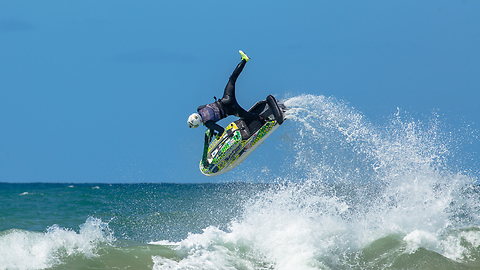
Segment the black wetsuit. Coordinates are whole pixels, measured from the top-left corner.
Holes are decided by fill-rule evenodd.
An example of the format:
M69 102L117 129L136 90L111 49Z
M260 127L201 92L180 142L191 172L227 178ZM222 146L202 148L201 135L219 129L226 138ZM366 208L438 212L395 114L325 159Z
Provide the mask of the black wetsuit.
M251 113L242 108L238 103L236 99L235 92L235 83L238 77L242 71L247 61L242 60L237 66L230 77L228 82L225 88L224 93L222 98L212 104L219 107L220 111L222 112L221 119L228 117L226 116L233 115L242 118L255 120L260 118L258 114ZM217 124L216 125L216 121L208 121L204 123L206 127L212 130L216 130L220 134L224 133L224 128ZM199 111L207 105L203 105L198 107L197 111Z

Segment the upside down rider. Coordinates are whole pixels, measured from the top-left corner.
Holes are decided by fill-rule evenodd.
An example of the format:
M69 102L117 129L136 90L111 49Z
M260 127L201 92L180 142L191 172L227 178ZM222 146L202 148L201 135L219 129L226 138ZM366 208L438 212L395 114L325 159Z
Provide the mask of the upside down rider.
M235 82L242 71L245 65L250 59L244 52L240 50L241 57L241 61L237 66L230 77L228 82L225 88L224 93L222 98L210 104L202 105L197 108L197 113L194 113L189 116L187 122L190 128L196 128L202 123L211 130L210 134L214 134L214 130L218 132L217 136L221 136L225 129L216 123L216 122L227 117L227 116L232 115L245 119L252 120L258 120L263 121L263 118L257 114L251 113L242 108L238 103L235 96Z

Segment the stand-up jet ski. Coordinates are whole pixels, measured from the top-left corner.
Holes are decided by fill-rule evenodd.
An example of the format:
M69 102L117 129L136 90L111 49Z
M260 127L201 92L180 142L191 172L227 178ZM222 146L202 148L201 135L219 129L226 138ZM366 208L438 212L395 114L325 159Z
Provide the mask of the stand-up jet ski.
M205 134L205 142L203 154L199 167L202 173L207 176L216 176L229 171L237 166L241 163L275 130L284 122L284 113L287 109L283 104L279 104L273 96L269 95L265 100L258 102L247 111L261 115L264 119L264 121L257 120L249 121L241 118L229 124L222 136L218 138L214 137L209 128Z

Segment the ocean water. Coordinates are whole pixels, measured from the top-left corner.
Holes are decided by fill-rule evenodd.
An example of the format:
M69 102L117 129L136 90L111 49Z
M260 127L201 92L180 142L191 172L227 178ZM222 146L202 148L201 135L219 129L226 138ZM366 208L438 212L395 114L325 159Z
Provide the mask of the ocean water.
M276 131L278 148L277 158L245 176L244 182L212 184L16 184L0 183L0 269L480 269L480 191L476 170L459 157L457 143L464 138L453 134L435 113L421 121L401 112L386 117L386 123L374 125L360 113L340 101L322 96L305 95L284 100L289 109L286 123Z

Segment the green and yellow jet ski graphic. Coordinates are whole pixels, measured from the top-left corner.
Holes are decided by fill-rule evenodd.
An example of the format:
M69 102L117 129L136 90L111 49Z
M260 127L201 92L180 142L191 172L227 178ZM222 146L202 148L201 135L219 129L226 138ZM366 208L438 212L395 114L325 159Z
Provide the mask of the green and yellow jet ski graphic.
M199 166L202 173L207 176L214 176L222 174L234 168L244 161L267 137L283 123L284 119L283 113L286 109L283 104L278 104L273 96L269 95L266 100L258 102L248 111L262 115L265 121L256 120L248 122L243 119L240 119L229 124L223 134L217 138L210 134L210 130L206 130L204 152Z

